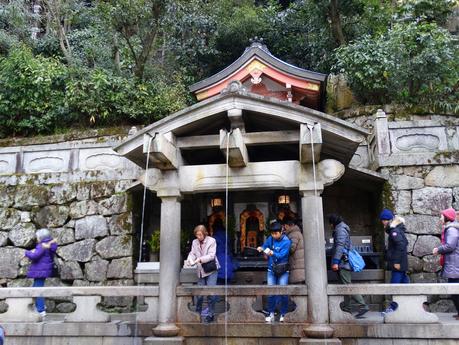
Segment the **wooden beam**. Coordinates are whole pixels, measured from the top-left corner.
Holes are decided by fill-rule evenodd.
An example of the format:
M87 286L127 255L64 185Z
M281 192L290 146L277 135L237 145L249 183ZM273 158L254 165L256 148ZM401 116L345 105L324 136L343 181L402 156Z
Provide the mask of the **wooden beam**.
M295 144L299 142L300 135L300 131L294 130L288 131L273 131L259 132L243 133L242 135L247 146L254 146L276 144ZM201 136L176 137L177 144L177 148L185 150L188 149L195 149L216 147L215 148L220 147L220 135L205 135Z
M227 130L220 130L220 148L225 157L228 153L228 163L230 167L243 167L247 166L248 160L248 154L246 146L244 142L243 134L239 128L236 128L231 131L229 136Z

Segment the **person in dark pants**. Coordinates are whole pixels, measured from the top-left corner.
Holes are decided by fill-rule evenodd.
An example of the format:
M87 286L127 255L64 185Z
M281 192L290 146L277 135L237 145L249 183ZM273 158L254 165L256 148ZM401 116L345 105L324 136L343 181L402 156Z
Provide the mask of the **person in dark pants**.
M37 243L35 249L26 251L25 256L30 259L32 263L29 268L27 275L28 278L33 278L34 280L33 287L43 287L46 279L53 276L54 256L58 246L55 240L53 240L48 229L43 228L38 230L36 233ZM36 309L42 319L46 316L46 312L45 299L42 297L37 297L35 301Z
M351 268L347 258L347 254L352 245L350 237L350 230L348 226L339 215L331 214L328 219L330 224L333 229L333 241L331 269L335 272L337 272L339 282L342 284L351 284ZM346 295L340 309L351 314L351 298L358 306L358 311L356 315L357 318L361 317L370 310L361 295L354 295L350 296Z
M268 237L263 245L256 249L260 252L264 252L268 259L267 283L269 286L274 285L288 285L289 275L288 265L289 255L289 251L291 246L291 242L285 234L282 234L282 225L276 221L270 225L271 236ZM274 322L274 312L277 305L280 305L280 322L284 322L284 317L288 310L288 295L277 296L271 295L268 298L268 310L269 314L265 319L266 322L270 323ZM273 265L284 265L285 270L281 273L276 273Z
M452 208L441 211L441 221L443 226L442 237L442 244L438 247L433 249L433 255L441 255L440 263L443 267L442 272L442 277L447 278L449 283L459 283L459 223L455 221L456 217L456 211ZM459 320L459 295L451 295L457 314L453 316L457 320Z
M408 269L408 256L407 251L408 241L405 234L406 230L405 221L401 216L394 216L390 210L384 209L380 215L380 219L385 229L385 231L388 235L388 245L386 253L387 268L391 273L391 279L390 283L395 284L406 283L410 282L409 278L406 273Z
M192 248L188 256L187 261L190 266L197 265L198 285L203 286L213 286L217 285L218 271L220 265L216 256L216 247L217 247L215 239L208 235L206 227L203 225L197 225L194 230L195 238L192 243ZM205 322L214 322L214 309L216 301L216 296L207 296L208 306L208 313L203 320ZM203 264L211 262L215 259L216 269L210 272L206 272L203 267ZM203 296L197 297L196 310L200 315L202 311Z
M385 255L387 266L387 270L391 271L391 277L390 284L406 284L411 283L407 274L408 266L408 258L407 251L408 241L405 234L406 230L405 221L402 217L396 216L389 209L383 209L380 215L380 219L388 236L388 244ZM396 302L392 301L386 309L382 313L383 316L388 313L395 311L399 307Z

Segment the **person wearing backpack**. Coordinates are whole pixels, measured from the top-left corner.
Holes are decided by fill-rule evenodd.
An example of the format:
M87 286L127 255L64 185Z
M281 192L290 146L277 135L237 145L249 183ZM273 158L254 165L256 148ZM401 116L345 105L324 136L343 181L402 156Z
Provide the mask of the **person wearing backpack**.
M291 242L286 235L282 233L282 226L277 220L270 225L271 236L268 237L262 246L256 249L260 252L264 252L268 259L267 283L269 286L274 285L288 285L289 275L289 269L288 264ZM268 298L268 315L265 320L266 322L270 323L274 322L274 312L276 305L280 305L280 317L279 321L283 322L288 309L288 295L270 295Z
M331 214L328 218L330 224L333 230L333 243L332 252L331 269L337 273L339 282L342 284L352 284L351 273L352 270L347 257L347 253L351 249L352 243L350 237L350 227L343 221L342 217L336 214ZM340 307L345 312L351 313L351 298L358 306L358 311L355 316L359 318L369 311L369 307L365 302L361 294L351 296L347 295L344 296L344 301Z
M441 238L443 243L438 247L432 250L433 255L441 255L440 262L442 269L442 277L448 279L448 283L459 283L459 224L456 220L456 211L452 208L441 211L441 220L443 228ZM456 320L459 320L459 295L451 295L451 298L455 306L457 314L453 316Z

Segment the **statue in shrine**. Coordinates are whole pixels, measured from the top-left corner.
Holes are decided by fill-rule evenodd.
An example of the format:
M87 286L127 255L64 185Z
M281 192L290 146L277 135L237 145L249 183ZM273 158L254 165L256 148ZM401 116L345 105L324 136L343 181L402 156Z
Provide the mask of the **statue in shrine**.
M265 221L263 213L254 206L256 205L248 205L246 209L240 214L240 245L241 253L244 253L244 249L247 247L252 248L256 248L263 243L263 239L265 227Z

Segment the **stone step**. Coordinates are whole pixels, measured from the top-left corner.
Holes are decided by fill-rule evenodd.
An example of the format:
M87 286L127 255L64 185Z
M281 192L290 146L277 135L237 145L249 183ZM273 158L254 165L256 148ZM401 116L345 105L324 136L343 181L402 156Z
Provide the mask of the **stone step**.
M149 337L144 339L143 344L144 345L184 345L185 343L185 338L181 337Z

